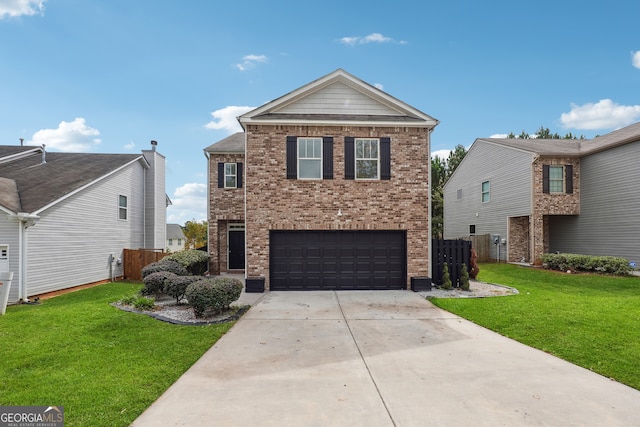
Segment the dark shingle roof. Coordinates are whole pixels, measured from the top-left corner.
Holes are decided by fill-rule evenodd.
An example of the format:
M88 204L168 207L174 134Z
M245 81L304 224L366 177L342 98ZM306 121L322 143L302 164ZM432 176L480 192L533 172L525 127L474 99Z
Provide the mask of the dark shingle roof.
M182 227L178 224L166 224L166 239L173 238L185 239L185 236Z
M228 153L245 153L245 132L237 132L205 148L204 151L210 153L217 153L221 154Z
M25 212L32 213L125 165L137 160L145 161L141 154L96 154L51 152L46 154L46 163L42 163L42 154L38 153L6 163L0 163L0 177L15 181L20 199L20 209ZM11 151L4 147L0 147L0 154L7 153Z

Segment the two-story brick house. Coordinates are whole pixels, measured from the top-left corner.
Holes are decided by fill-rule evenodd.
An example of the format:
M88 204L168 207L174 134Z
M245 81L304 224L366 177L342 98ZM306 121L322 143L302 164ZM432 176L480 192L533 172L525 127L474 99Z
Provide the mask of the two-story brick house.
M239 117L244 132L233 135L205 149L209 164L209 251L211 258L210 272L214 274L239 268L243 262L246 276L264 278L266 289L277 290L320 289L406 289L412 277L430 276L430 135L438 121L344 71L339 69ZM244 255L236 253L243 244Z
M640 122L591 140L507 139L480 138L476 140L444 188L444 238L457 238L488 233L499 237L497 244L491 246L493 258L513 262L523 261L538 264L542 254L555 251L591 255L612 255L634 260L640 259L640 223L637 219L640 197L636 189L640 179Z

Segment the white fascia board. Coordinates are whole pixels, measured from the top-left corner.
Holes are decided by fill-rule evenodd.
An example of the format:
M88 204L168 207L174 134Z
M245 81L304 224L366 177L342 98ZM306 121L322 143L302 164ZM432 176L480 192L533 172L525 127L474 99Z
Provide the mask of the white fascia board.
M413 122L399 121L378 121L372 120L352 121L344 120L346 121L325 120L295 119L263 120L246 119L242 124L285 125L303 126L308 125L341 126L384 127L400 127L423 128L434 128L438 123L438 121L430 122L417 121Z

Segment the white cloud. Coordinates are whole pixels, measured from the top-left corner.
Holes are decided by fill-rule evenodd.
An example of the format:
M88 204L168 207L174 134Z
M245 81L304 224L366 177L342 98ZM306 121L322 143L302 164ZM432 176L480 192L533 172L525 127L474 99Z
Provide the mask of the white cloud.
M490 136L488 137L490 138L504 139L508 138L508 134L494 134Z
M640 69L640 49L639 51L633 52L631 52L632 58L632 65L636 68Z
M243 130L237 120L237 117L245 113L254 109L256 107L242 106L228 106L212 112L211 114L214 120L206 124L204 128L216 130L226 130L229 134Z
M29 16L39 14L43 15L44 9L44 4L47 0L0 0L0 18L9 17L15 17L25 15Z
M67 152L82 152L89 151L95 146L101 144L102 140L96 137L101 134L98 130L86 125L84 118L77 118L70 122L61 121L57 129L44 129L37 131L29 142L34 145L39 145L46 144L47 148Z
M339 42L347 45L352 46L371 43L385 43L394 42L394 39L383 35L379 33L373 33L366 36L342 37L344 38L339 39ZM406 44L406 41L397 42L401 44Z
M240 71L244 71L255 67L257 63L264 63L268 61L267 56L263 55L255 55L251 54L243 57L242 60L243 62L236 64L236 66Z
M132 140L131 142L125 145L124 146L123 148L127 151L131 151L135 148L135 144Z
M564 128L569 128L589 130L604 129L616 129L630 124L640 119L640 105L634 105L628 106L616 104L611 99L603 99L596 103L589 103L579 106L575 104L571 104L571 111L567 113L562 113L560 119L561 123Z
M194 219L199 221L207 219L207 188L206 184L196 183L187 183L176 189L171 198L172 204L167 209L167 223L174 223L183 224L187 221Z
M383 85L379 83L375 83L374 86L375 87L378 89L383 91L384 90L384 86Z
M438 158L446 160L449 156L449 155L452 151L453 150L445 149L440 149L442 150L438 150L431 152L431 158L440 157Z

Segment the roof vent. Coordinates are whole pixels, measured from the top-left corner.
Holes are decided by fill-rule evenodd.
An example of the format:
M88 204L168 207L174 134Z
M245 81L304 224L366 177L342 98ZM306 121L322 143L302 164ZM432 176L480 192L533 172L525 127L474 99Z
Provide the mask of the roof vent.
M24 139L25 138L19 138L20 142L20 145L23 146L24 144L23 145Z
M42 144L42 164L46 164L46 148L45 150L46 145L44 144Z
M156 151L157 141L153 140L151 140L152 151Z

